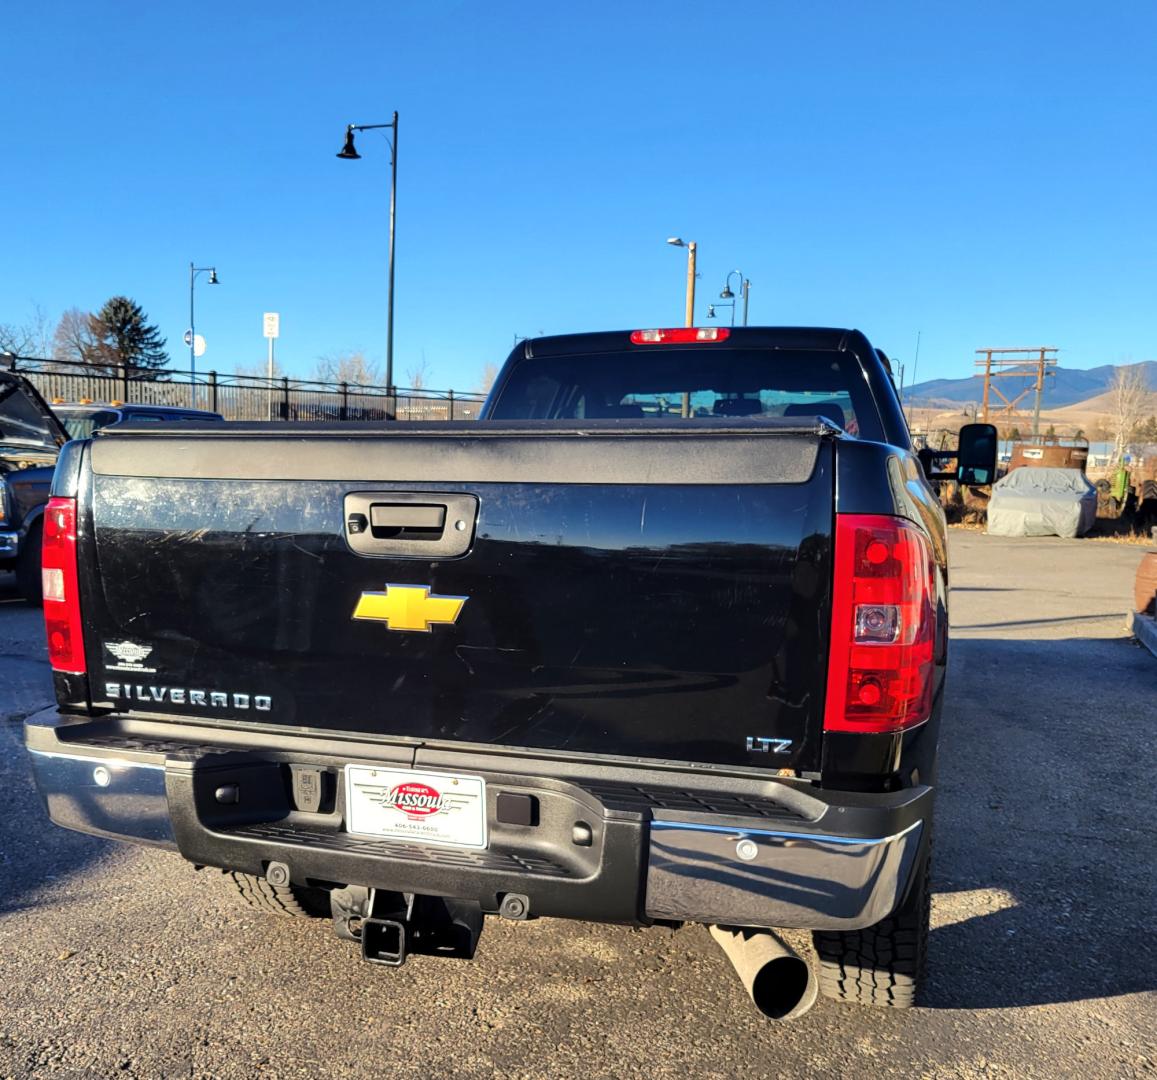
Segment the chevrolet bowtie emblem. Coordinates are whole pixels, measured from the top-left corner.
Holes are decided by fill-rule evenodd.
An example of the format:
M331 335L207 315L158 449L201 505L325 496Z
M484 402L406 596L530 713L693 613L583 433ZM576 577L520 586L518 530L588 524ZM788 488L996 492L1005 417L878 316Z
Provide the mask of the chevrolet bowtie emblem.
M384 592L363 592L353 614L352 619L385 622L388 629L394 631L430 632L432 624L451 624L455 623L468 597L431 595L429 586L387 584Z

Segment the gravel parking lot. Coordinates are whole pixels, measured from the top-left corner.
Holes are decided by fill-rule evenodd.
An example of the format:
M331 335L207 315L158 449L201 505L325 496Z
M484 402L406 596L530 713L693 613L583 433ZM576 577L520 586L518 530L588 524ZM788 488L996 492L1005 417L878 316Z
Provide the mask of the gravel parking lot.
M9 578L0 581L0 1075L263 1076L389 1075L622 1076L1042 1076L1119 1077L1157 1074L1157 995L1154 733L1157 723L1157 660L1130 640L1123 619L1141 549L1109 543L1002 539L956 529L952 532L954 637L941 763L930 986L925 1007L904 1015L857 1009L822 1001L803 1021L777 1027L754 1013L721 953L701 928L635 930L561 922L488 923L474 963L418 957L396 971L368 967L322 923L264 917L239 906L216 871L197 872L177 857L88 838L49 826L31 784L18 721L51 698L38 614L17 601Z

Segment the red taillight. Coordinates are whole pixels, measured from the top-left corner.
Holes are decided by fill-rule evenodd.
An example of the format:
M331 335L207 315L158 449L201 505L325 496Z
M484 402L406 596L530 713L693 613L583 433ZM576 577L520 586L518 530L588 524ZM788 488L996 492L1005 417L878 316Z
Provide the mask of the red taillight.
M904 519L879 515L836 515L831 642L824 726L827 731L890 732L918 725L929 719L932 702L936 624L935 565L929 540L919 528Z
M729 328L722 327L697 328L696 327L680 328L636 330L631 333L630 340L634 344L708 343L726 341L730 333Z
M42 577L44 613L51 666L56 671L83 674L86 670L78 588L76 540L76 502L73 498L50 498L43 517Z

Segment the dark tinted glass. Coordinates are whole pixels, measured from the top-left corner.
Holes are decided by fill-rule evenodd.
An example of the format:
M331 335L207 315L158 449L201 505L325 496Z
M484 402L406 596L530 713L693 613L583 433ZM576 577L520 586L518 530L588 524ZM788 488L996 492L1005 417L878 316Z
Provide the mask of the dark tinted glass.
M845 352L722 349L705 346L692 349L659 348L566 357L531 358L518 362L497 398L492 415L494 419L635 419L767 416L825 416L852 434L882 441L881 425L857 359Z
M100 412L94 412L87 410L74 411L60 408L54 410L72 439L81 439L88 438L98 428L114 422L119 418L117 414L108 411Z

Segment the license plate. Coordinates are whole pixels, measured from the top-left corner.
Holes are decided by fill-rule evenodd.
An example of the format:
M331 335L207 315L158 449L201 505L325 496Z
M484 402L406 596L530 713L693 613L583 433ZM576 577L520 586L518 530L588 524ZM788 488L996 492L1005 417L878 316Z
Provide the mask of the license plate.
M482 849L487 846L485 781L479 777L400 769L357 766L346 767L346 825L349 833L432 844Z

